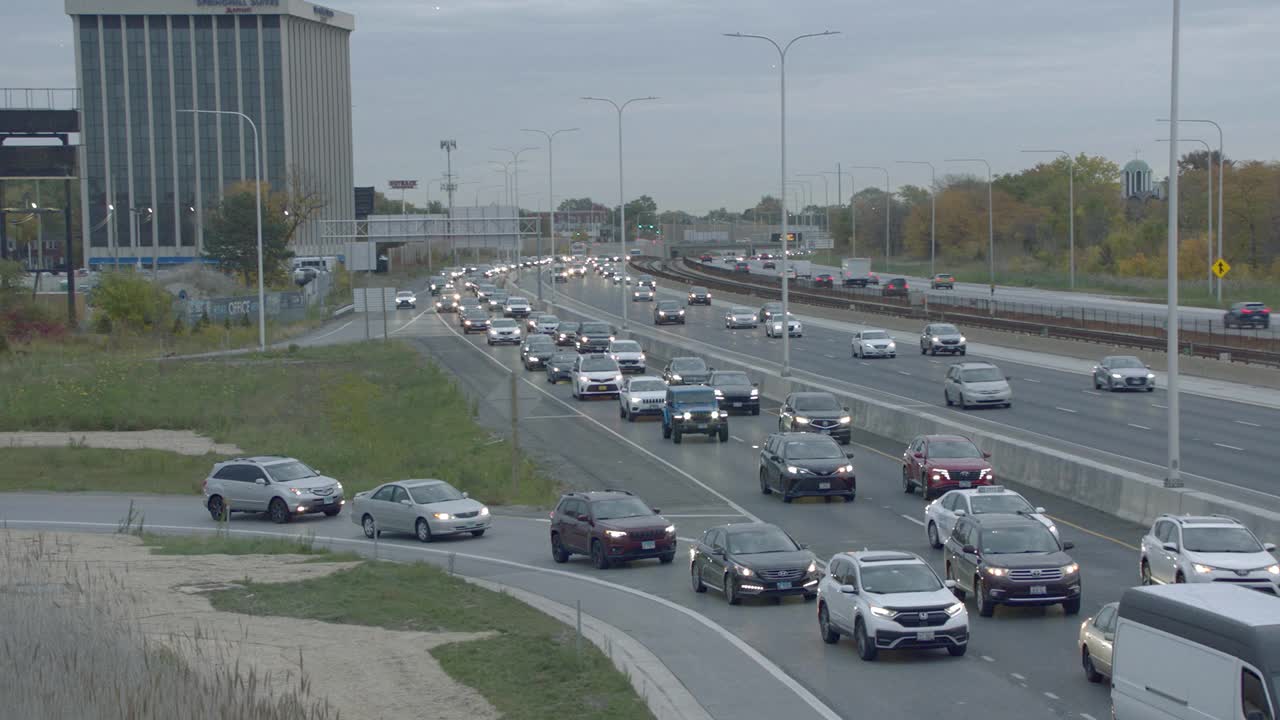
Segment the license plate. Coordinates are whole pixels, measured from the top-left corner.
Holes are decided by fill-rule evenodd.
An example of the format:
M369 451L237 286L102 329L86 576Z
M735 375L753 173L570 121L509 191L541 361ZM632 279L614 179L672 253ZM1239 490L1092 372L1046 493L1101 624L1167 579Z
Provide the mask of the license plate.
M830 489L830 482L820 482L817 487L821 490L826 490Z
M788 581L782 581L777 583L777 589L784 590L792 588L792 583Z
M328 497L324 499L325 504L331 504L334 502L335 498L333 497Z
M731 405L735 408L740 408L744 405L743 404L742 402L735 402Z
M709 428L708 424L704 423L698 423L695 427L699 430L705 430Z
M918 631L915 638L919 641L933 641L935 638L935 631Z
M972 485L971 481L960 481L959 483L959 487L962 488L970 488Z
M608 386L604 385L596 385L598 386L594 386L594 390L599 391L604 391L608 389Z
M656 541L642 541L641 545L643 550L652 550L656 548Z
M1030 586L1029 591L1031 595L1043 595L1047 594L1047 590L1046 586Z

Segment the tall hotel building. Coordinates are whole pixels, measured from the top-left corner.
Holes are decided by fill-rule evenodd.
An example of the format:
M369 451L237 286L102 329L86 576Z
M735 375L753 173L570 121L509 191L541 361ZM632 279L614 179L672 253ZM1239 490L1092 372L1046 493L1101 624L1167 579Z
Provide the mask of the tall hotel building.
M351 15L299 0L64 0L74 25L77 79L81 92L81 191L86 261L94 264L139 259L147 265L156 251L162 264L186 262L201 256L206 214L216 208L227 186L255 178L253 136L250 125L235 115L182 113L184 109L235 111L247 115L258 126L263 180L276 190L284 190L296 173L322 194L325 206L293 239L298 248L318 246L322 227L313 220L350 219L354 216L349 38L355 24Z

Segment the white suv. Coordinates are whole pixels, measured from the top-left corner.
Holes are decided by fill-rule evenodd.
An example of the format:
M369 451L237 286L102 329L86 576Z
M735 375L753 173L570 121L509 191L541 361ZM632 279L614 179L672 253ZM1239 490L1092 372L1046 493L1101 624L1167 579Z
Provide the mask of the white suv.
M623 379L618 363L607 354L591 353L578 356L571 371L572 395L579 400L598 395L615 396L619 393Z
M1140 577L1143 584L1195 583L1210 582L1229 583L1280 595L1280 565L1272 554L1277 549L1273 543L1264 544L1246 527L1233 518L1220 515L1207 516L1173 515L1166 514L1157 519L1150 530L1141 540L1140 563Z
M862 551L835 554L829 561L826 574L819 585L818 616L820 633L826 643L835 644L844 633L852 634L861 658L870 662L876 658L879 650L946 648L953 657L965 655L969 638L969 622L965 605L952 593L953 581L942 581L932 567L915 554L892 551Z
M925 513L926 534L930 545L936 549L941 548L954 529L957 520L960 516L993 513L1017 514L1033 518L1042 523L1056 537L1060 537L1055 522L1045 514L1045 508L1032 506L1021 494L999 485L990 485L969 489L952 490L926 506Z
M202 485L204 506L215 520L222 520L232 512L267 512L275 523L289 523L295 516L321 512L330 517L338 515L345 503L343 486L335 479L325 476L294 458L275 456L258 456L218 462Z

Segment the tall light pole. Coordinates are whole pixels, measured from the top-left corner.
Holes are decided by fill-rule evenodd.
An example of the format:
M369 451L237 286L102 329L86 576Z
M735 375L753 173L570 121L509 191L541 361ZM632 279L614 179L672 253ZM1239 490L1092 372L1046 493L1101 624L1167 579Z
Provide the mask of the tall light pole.
M889 171L885 167L868 165L853 165L850 169L871 169L878 170L884 173L885 177L885 240L884 259L886 272L888 267L888 260L890 253L890 229L892 209L892 200Z
M454 193L456 189L451 167L451 153L458 147L455 140L440 140L439 147L446 152L447 160L446 183L445 188L447 192L448 206L448 213L446 221L446 230L449 241L453 265L458 266L458 257L456 241L452 233L452 217L454 205ZM430 255L430 247L427 251Z
M1182 0L1173 0L1169 134L1169 188L1168 211L1167 284L1167 317L1166 321L1168 377L1167 386L1167 429L1168 473L1164 483L1166 487L1181 487L1180 470L1179 360L1178 291L1178 180L1177 163L1179 119L1180 10Z
M623 273L625 279L629 257L626 246L625 202L623 164L623 113L627 106L634 102L650 101L657 100L657 96L649 96L632 98L625 101L620 104L611 99L591 96L582 96L583 100L603 102L610 104L617 112L618 144L619 224ZM625 282L622 301L623 332L628 329L629 300L625 294Z
M952 158L946 162L958 162L981 163L986 166L988 185L988 205L989 253L990 284L993 294L995 285L994 256L994 236L992 170L989 162L981 158Z
M141 207L129 207L131 226L130 232L132 237L137 239L137 246L141 251L141 227L143 222L152 218L154 213L153 207L147 206ZM155 235L153 231L153 261L152 274L153 280L158 278L158 246L155 239ZM139 259L137 267L141 267Z
M931 276L936 273L936 195L937 191L936 178L936 168L931 162L925 161L897 160L896 163L903 164L925 165L929 167L931 172L931 183L930 187L931 207L931 223L930 227L931 247L931 259L930 272Z
M818 33L802 34L791 39L785 45L781 45L769 36L739 33L725 33L726 37L759 39L770 43L779 54L780 101L780 167L781 217L782 269L781 294L784 329L783 336L783 361L780 375L785 377L790 375L789 313L788 274L789 262L787 248L786 179L786 84L785 63L787 53L794 44L802 39L839 34L839 31L828 30Z
M1021 151L1027 153L1050 153L1062 156L1067 159L1069 175L1069 283L1070 289L1075 290L1075 255L1074 251L1075 245L1074 220L1074 155L1063 150L1053 149L1032 149Z
M554 253L555 239L554 171L553 140L558 134L577 131L580 129L575 127L551 131L523 128L523 132L539 133L547 139L548 154L549 236ZM541 233L538 234L537 253L539 261L536 267L537 297L539 303L543 303L543 296L541 262L544 256ZM554 282L552 289L554 295Z
M805 200L802 209L805 224L808 225L812 223L812 215L807 211L814 205L813 198L813 188L812 181L804 180L796 180L792 182L796 182L804 191L801 196Z
M837 208L843 208L843 189L842 185L843 173L841 168L841 164L837 162L835 171L822 171L822 175L836 175L837 179ZM830 227L830 212L828 207L826 213L826 219L828 232ZM853 192L851 188L851 218L853 213L853 202L852 198ZM851 232L851 238L853 237Z
M508 148L490 148L496 151L509 153L512 155L513 193L514 201L516 242L515 255L517 260L522 251L521 215L519 201L520 196L518 182L519 156L525 152L537 150L537 147L528 146L515 150Z
M1180 138L1180 142L1190 142L1199 143L1205 147L1206 151L1207 183L1208 211L1207 248L1207 270L1208 290L1212 294L1213 282L1213 233L1214 227L1213 180L1212 169L1213 165L1212 154L1212 149L1208 142L1202 139ZM1158 138L1156 142L1170 142L1169 139Z
M1217 223L1217 258L1223 258L1223 229L1224 209L1223 199L1224 195L1225 159L1223 148L1223 132L1221 126L1215 121L1203 119L1178 119L1182 123L1192 123L1212 125L1217 131L1219 137L1218 154L1218 200ZM1217 278L1217 301L1221 304L1223 278ZM1158 122L1168 122L1168 118L1158 120ZM1210 157L1210 165L1212 162L1212 157Z
M211 110L179 109L180 113L207 114L237 116L250 124L254 140L255 203L256 209L257 271L259 350L265 353L265 295L263 274L262 199L261 169L258 130L255 122L247 115L241 112L225 110Z

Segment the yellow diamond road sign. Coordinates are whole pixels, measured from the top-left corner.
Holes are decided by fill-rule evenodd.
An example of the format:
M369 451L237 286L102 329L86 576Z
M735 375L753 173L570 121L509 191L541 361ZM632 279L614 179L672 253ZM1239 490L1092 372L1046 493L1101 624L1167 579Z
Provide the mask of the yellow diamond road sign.
M1230 271L1230 264L1224 259L1220 258L1213 264L1212 269L1215 275L1221 279Z

